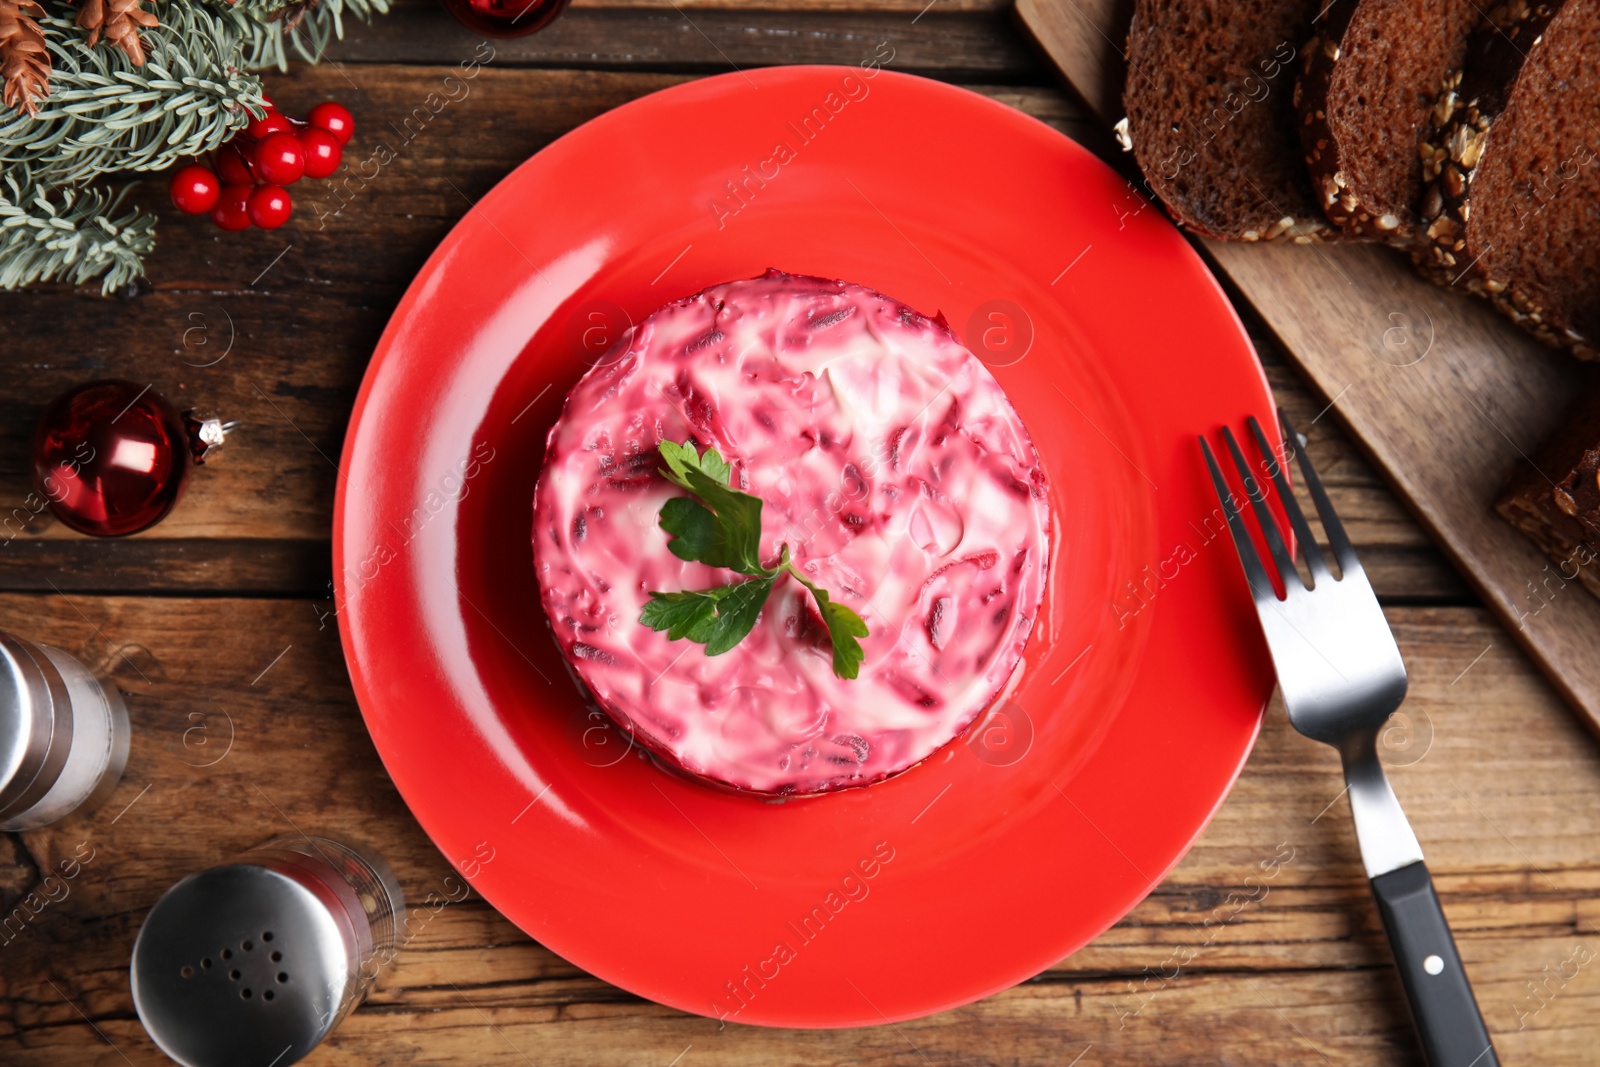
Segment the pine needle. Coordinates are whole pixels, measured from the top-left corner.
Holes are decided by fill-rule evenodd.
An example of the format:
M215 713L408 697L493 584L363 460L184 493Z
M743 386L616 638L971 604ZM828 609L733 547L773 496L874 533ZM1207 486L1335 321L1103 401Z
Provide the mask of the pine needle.
M113 193L98 189L59 189L48 193L35 186L24 186L8 174L0 188L0 288L9 289L59 278L79 285L103 273L102 293L108 293L143 275L143 257L153 251L155 217L136 208L117 216L126 189Z
M353 16L363 22L370 22L374 14L386 14L390 8L390 0L238 0L237 7L250 17L252 24L245 46L245 66L250 70L275 69L287 71L289 44L300 58L311 64L319 62L332 40L343 40L345 15ZM213 0L224 4L228 0Z

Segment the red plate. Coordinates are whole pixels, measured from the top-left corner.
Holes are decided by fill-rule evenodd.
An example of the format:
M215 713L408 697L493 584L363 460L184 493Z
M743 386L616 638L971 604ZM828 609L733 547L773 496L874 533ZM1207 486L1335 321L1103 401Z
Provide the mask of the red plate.
M1272 426L1270 391L1240 324L1211 276L1172 226L1084 148L1007 106L944 84L872 69L795 66L708 78L645 97L588 123L536 154L475 206L432 256L398 307L367 372L345 445L335 512L336 593L345 652L365 720L389 772L425 830L489 902L552 951L625 990L693 1012L776 1026L847 1026L901 1020L970 1002L1032 976L1092 939L1132 908L1178 860L1226 794L1254 739L1273 676L1194 438L1252 412ZM783 803L727 794L660 769L584 708L546 628L530 557L529 510L546 434L568 389L625 322L709 285L771 268L858 281L946 319L991 366L1030 429L1049 474L1055 531L1049 587L1016 690L982 724L906 774L868 788Z

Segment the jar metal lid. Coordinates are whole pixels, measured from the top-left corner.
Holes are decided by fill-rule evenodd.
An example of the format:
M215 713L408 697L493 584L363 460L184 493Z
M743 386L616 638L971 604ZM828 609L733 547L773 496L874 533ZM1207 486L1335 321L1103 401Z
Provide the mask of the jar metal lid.
M316 884L261 865L238 863L212 868L179 881L156 903L139 932L132 955L131 983L135 1008L149 1035L168 1057L187 1067L286 1067L309 1053L338 1023L350 984L356 981L360 961L352 951L356 939L342 907Z
M73 718L70 697L60 673L46 656L33 654L30 644L0 632L0 818L29 808L47 793L58 778L66 762L71 745Z

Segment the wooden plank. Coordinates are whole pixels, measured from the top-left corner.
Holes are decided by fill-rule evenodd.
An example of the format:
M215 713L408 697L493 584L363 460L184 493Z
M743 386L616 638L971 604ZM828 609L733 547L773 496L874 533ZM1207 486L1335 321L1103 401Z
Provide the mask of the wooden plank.
M348 412L370 353L394 305L425 258L476 197L534 151L584 119L682 78L658 74L483 69L466 96L405 139L396 135L420 97L455 68L353 65L305 69L273 81L274 95L290 111L332 97L352 106L360 124L351 158L365 161L380 140L396 146L396 159L369 182L352 181L348 161L343 184L306 182L296 186L297 215L282 231L225 234L163 206L160 178L142 182L135 195L162 210L160 244L136 296L102 299L96 289L56 286L0 295L0 361L28 372L0 377L0 452L19 459L0 466L0 589L83 590L263 591L310 596L325 587L335 469ZM147 381L178 404L214 411L241 423L226 448L198 472L175 514L149 533L120 542L95 543L62 528L32 502L24 457L43 404L69 386L107 375ZM1333 433L1322 438L1328 482L1382 596L1461 601L1464 587L1358 454ZM981 90L1082 140L1105 140L1084 110L1053 89L989 86ZM1263 324L1249 323L1280 397L1302 423L1310 425L1326 404L1305 389Z
M1048 64L1018 36L1009 11L929 7L925 1L920 7L864 11L823 7L804 11L769 11L705 7L690 12L664 3L601 10L574 8L537 35L493 41L495 65L713 73L766 65L798 63L857 63L872 55L882 42L893 49L892 68L953 80L1043 84L1052 77ZM483 39L455 22L436 0L398 0L394 14L366 24L350 21L334 56L342 65L373 62L455 63L472 55Z
M1500 488L1556 430L1573 397L1595 388L1593 369L1542 347L1483 304L1422 281L1396 252L1374 246L1245 245L1202 241L1204 251L1251 305L1423 524L1478 590L1485 601L1590 727L1600 733L1600 600L1587 595L1489 509ZM1121 115L1120 96L1106 74L1118 65L1117 42L1126 36L1125 10L1106 3L1087 9L1020 0L1020 16L1081 96L1108 122Z
M0 591L91 593L275 594L313 598L331 595L331 542L327 538L302 540L219 537L138 537L101 541L64 537L0 539ZM1408 559L1399 564L1405 580L1416 581L1422 572Z
M892 1028L808 1033L727 1026L648 1003L591 978L529 940L475 897L434 910L426 902L456 895L450 869L409 818L365 735L343 672L337 639L306 602L0 595L7 627L74 651L109 671L127 694L136 732L127 778L104 808L32 834L0 836L0 915L11 914L46 869L87 841L96 854L62 899L43 907L0 947L0 1062L26 1067L161 1062L133 1015L125 966L143 914L171 882L270 836L300 830L368 842L388 858L426 919L365 1004L315 1058L327 1067L420 1062L526 1065L695 1064L864 1064L929 1062L1066 1063L1092 1044L1082 1066L1316 1063L1385 1067L1417 1062L1400 995L1360 867L1335 754L1291 731L1275 706L1238 784L1194 849L1148 899L1097 941L1024 985L963 1009ZM1600 1033L1600 968L1570 961L1600 954L1600 752L1482 610L1395 608L1388 612L1412 675L1405 727L1388 738L1393 781L1425 847L1485 1013L1506 1063L1590 1064ZM1002 886L990 906L1008 906ZM951 921L982 922L981 911Z
M1017 0L1015 9L1019 22L1051 59L1074 92L1109 125L1121 117L1120 100L1126 65L1127 30L1132 18L1133 0L1069 0L1065 4L1049 0Z

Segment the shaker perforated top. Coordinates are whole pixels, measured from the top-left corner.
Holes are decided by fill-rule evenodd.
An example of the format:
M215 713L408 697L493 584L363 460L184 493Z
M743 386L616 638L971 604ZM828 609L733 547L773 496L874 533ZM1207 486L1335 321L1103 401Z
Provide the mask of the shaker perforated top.
M163 1052L185 1067L286 1067L306 1056L339 1022L363 963L363 936L336 888L259 865L235 864L210 869L180 881L153 907L136 940L130 973L135 1007L146 1029Z

